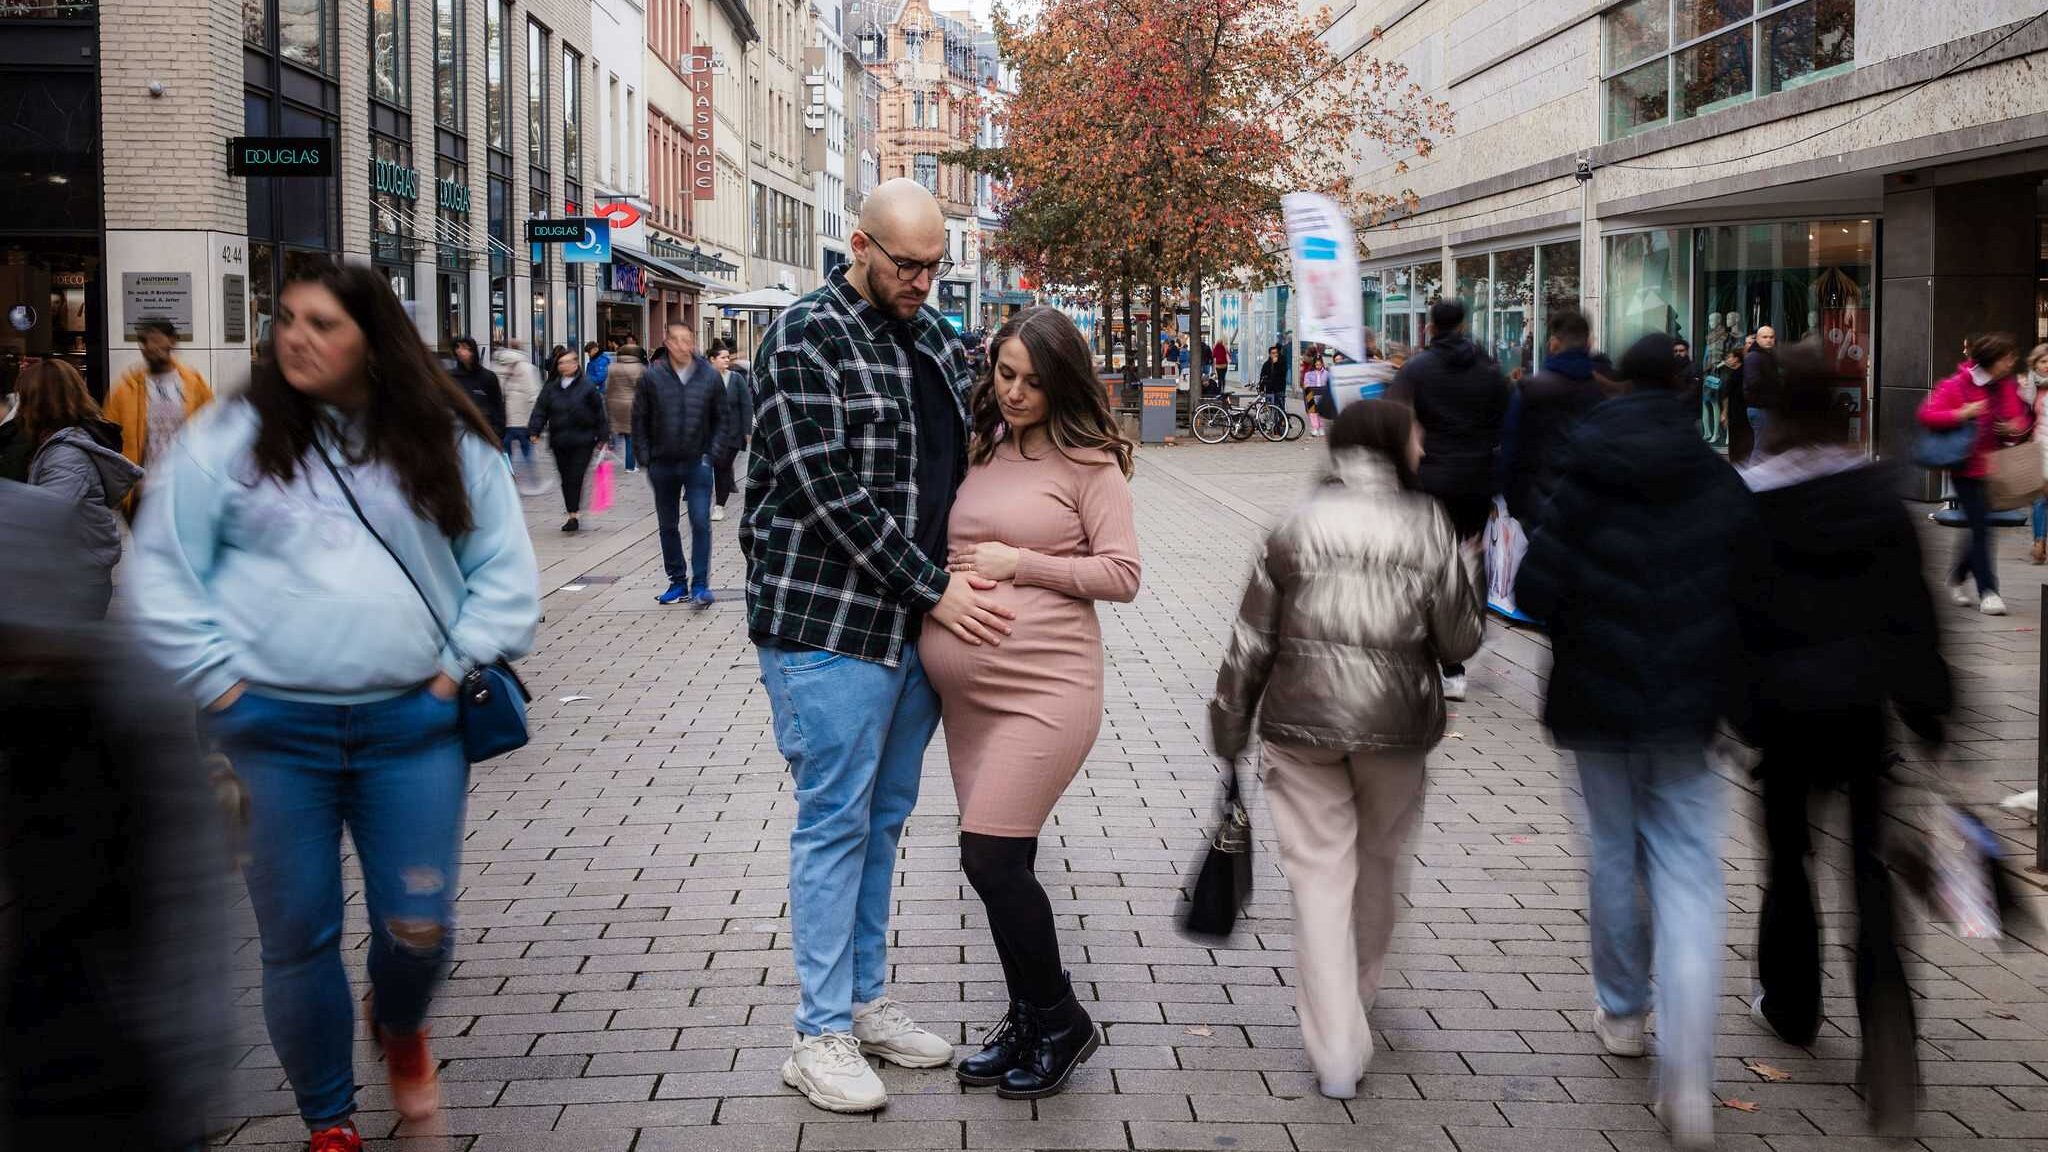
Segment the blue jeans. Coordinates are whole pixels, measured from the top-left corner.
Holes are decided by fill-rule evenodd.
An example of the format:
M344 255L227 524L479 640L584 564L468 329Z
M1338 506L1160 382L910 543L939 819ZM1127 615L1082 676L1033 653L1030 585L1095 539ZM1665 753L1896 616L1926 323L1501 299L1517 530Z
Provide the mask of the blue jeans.
M898 842L918 796L924 753L939 723L940 705L913 646L907 646L899 668L826 652L757 648L761 677L771 705L776 742L789 765L797 797L797 819L791 835L789 891L794 961L800 988L795 1030L806 1035L851 1031L853 1007L883 996L887 973L886 943Z
M715 479L714 469L707 458L690 465L650 461L646 470L653 493L660 542L666 574L673 585L687 586L692 593L707 590L711 545L710 507ZM691 556L686 564L682 553L679 504L686 500L691 530Z
M1954 474L1952 480L1958 504L1966 519L1967 533L1960 545L1948 579L1950 584L1960 584L1965 577L1973 577L1979 596L1999 591L1993 560L1987 485L1985 480Z
M1765 410L1755 407L1746 407L1746 414L1753 433L1751 453L1749 459L1754 460L1763 456L1762 444L1764 432L1767 422L1767 414Z
M247 692L224 711L204 717L208 734L231 759L250 796L248 888L259 928L263 1007L269 1037L292 1085L302 1117L315 1128L337 1122L354 1111L353 1003L339 947L345 914L340 839L345 824L360 861L370 933L367 968L379 1025L402 1035L420 1030L434 987L449 964L468 768L458 732L456 701L441 701L423 688L389 700L350 706L290 702Z
M504 449L507 455L511 457L515 445L520 446L524 463L530 467L534 457L533 441L529 432L525 427L507 428L503 437Z
M1722 781L1708 767L1703 746L1667 745L1578 752L1577 763L1588 819L1590 846L1589 894L1593 976L1599 1005L1612 1016L1639 1016L1651 1010L1651 958L1656 962L1658 1030L1664 1092L1711 1092L1721 949L1727 911L1718 843L1725 806ZM1649 918L1638 900L1639 883L1649 896Z
M612 439L612 446L615 453L620 456L624 468L631 470L638 468L631 435L620 433L614 435Z
M2048 539L2048 498L2038 498L2033 502L2030 519L2033 539L2037 541Z

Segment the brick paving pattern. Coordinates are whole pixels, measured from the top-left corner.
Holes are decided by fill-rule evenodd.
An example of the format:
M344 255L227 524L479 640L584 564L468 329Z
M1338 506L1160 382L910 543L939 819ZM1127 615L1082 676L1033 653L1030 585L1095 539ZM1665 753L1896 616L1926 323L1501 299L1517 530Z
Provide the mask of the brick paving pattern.
M707 613L653 604L664 583L643 478L621 476L619 506L577 537L564 535L554 494L527 500L547 594L539 652L522 666L537 695L531 746L476 770L471 790L457 960L432 1019L447 1105L438 1133L401 1131L368 1043L358 1040L359 1124L374 1146L476 1152L702 1152L841 1149L1619 1150L1666 1146L1649 1104L1651 1063L1606 1057L1591 1033L1584 874L1575 778L1537 722L1547 658L1540 636L1493 627L1447 741L1431 761L1428 803L1384 991L1372 1018L1378 1052L1359 1099L1344 1104L1317 1096L1295 1026L1288 900L1269 845L1262 847L1251 916L1228 948L1193 945L1175 930L1176 901L1216 797L1217 769L1203 749L1203 709L1253 545L1299 492L1322 449L1312 442L1146 450L1135 483L1147 586L1136 605L1104 607L1108 718L1093 756L1046 828L1040 860L1077 987L1109 1039L1064 1095L1031 1104L959 1087L948 1071L884 1071L892 1102L877 1117L831 1117L780 1084L795 992L784 913L790 798L734 591ZM1857 1090L1845 845L1824 837L1817 871L1827 911L1828 1025L1808 1050L1769 1040L1746 1015L1763 848L1748 782L1728 768L1730 903L1717 1091L1756 1110L1718 1113L1723 1150L2048 1149L2048 935L2002 945L1959 940L1908 909L1905 942L1919 1012L1927 1089L1917 1144L1887 1145L1868 1135ZM958 873L952 789L935 740L899 870L891 989L922 1022L965 1046L1001 1013L1005 995L978 904ZM1953 771L1967 797L1987 801L2032 783L2040 570L2025 566L2019 532L2006 534L2001 565L2015 614L2002 620L1941 608L1964 705L1954 722ZM237 967L242 1052L216 1139L227 1148L303 1148L303 1131L262 1027L254 923L242 909ZM736 590L741 570L730 521L718 526L712 586ZM359 991L365 927L352 871L348 955ZM2032 854L2032 831L2011 817L1989 814L2014 854ZM1765 1083L1744 1062L1768 1062L1790 1079ZM1945 559L1955 534L1930 527L1928 541ZM1900 819L1924 816L1908 795Z

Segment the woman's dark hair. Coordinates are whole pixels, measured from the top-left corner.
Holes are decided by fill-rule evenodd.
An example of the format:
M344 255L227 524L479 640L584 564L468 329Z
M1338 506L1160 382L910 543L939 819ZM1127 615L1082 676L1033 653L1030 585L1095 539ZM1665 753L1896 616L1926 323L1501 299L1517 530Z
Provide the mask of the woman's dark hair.
M431 354L385 278L368 265L347 265L316 257L294 268L286 284L317 284L329 290L363 332L368 402L361 414L364 432L358 460L376 460L389 465L415 514L434 522L445 536L456 538L475 527L456 442L466 432L494 442L495 436L465 391L455 384ZM318 403L292 386L278 367L274 336L253 371L247 397L259 420L253 455L259 474L290 482L313 449L317 430L326 419Z
M1133 445L1121 431L1108 403L1106 389L1096 373L1088 344L1070 318L1055 308L1035 305L1013 315L995 335L986 375L974 386L969 405L973 430L972 461L985 464L1008 433L994 383L1004 345L1013 340L1021 341L1048 405L1046 428L1055 450L1071 459L1073 451L1106 451L1113 455L1126 478L1133 472Z
M465 347L470 351L472 360L479 364L483 362L478 344L473 338L466 336L456 337L453 343L454 348L458 350Z
M61 359L44 358L23 368L16 382L21 406L17 415L31 451L38 449L49 437L62 430L101 419L101 410L92 398L82 377L71 364Z
M1970 339L1969 350L1970 358L1975 365L1988 370L2007 357L2017 358L2020 353L2020 346L2014 335L2008 332L1998 331L1975 335Z
M1413 410L1405 405L1380 399L1357 400L1343 408L1327 434L1328 447L1333 454L1341 450L1360 449L1378 454L1394 467L1404 488L1415 489L1417 481L1407 456L1414 426Z
M1837 378L1829 372L1824 353L1816 338L1809 338L1792 345L1780 347L1777 354L1779 385L1777 399L1763 434L1763 450L1772 454L1803 446L1846 443L1850 438L1851 420L1838 406Z

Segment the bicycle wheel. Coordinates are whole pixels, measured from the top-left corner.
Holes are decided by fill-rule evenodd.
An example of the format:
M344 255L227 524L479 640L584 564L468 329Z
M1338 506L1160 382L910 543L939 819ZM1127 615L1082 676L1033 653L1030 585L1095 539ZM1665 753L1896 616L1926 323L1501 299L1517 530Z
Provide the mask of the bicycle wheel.
M1253 416L1250 410L1238 410L1232 414L1230 430L1233 439L1239 441L1248 440L1257 430Z
M1287 418L1287 428L1285 440L1291 442L1298 440L1306 434L1307 425L1305 419L1300 414L1288 413Z
M1231 434L1230 415L1220 404L1203 404L1195 411L1192 422L1192 431L1196 438L1204 444L1220 444Z
M1251 410L1253 423L1258 433L1269 442L1281 442L1286 438L1287 426L1287 415L1283 409L1270 404L1259 404Z

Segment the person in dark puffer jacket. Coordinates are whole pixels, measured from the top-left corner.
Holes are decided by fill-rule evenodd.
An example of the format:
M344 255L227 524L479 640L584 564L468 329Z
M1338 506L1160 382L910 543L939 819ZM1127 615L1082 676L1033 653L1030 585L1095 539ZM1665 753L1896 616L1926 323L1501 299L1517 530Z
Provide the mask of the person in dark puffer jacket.
M697 354L697 336L687 323L671 323L664 337L668 355L647 366L632 406L632 425L636 454L644 463L655 498L657 523L670 587L656 599L665 606L689 598L699 610L716 602L708 581L711 543L710 508L715 486L715 461L731 451L731 424L724 381L708 360ZM679 524L679 502L686 499L691 528L691 553L687 563L682 552Z
M1431 306L1431 343L1401 368L1385 398L1410 405L1424 434L1425 452L1418 477L1421 488L1443 504L1461 541L1473 539L1486 530L1496 490L1496 460L1511 395L1498 365L1468 334L1465 305L1457 299L1444 299ZM1467 689L1463 663L1447 663L1442 670L1446 699L1463 700Z
M1585 316L1573 308L1553 313L1548 322L1548 350L1540 371L1522 382L1512 403L1502 441L1503 488L1509 512L1531 533L1539 526L1541 515L1558 483L1558 460L1578 422L1606 396L1596 376L1596 365L1589 346L1590 326Z
M545 432L558 469L567 517L561 529L567 532L580 531L579 516L585 480L598 445L609 441L611 431L601 390L586 375L575 352L564 350L552 360L553 374L541 388L528 423L529 436L537 438Z
M1713 1057L1719 958L1726 909L1717 837L1727 806L1705 748L1730 700L1738 639L1731 589L1732 554L1753 525L1750 497L1735 473L1702 440L1695 422L1674 396L1677 368L1670 339L1658 333L1636 341L1620 362L1625 393L1594 408L1580 424L1559 462L1559 484L1518 573L1517 606L1548 624L1555 656L1546 694L1545 720L1558 744L1576 752L1591 841L1589 883L1596 1035L1611 1055L1643 1056L1654 926L1664 1116L1681 1148L1712 1146ZM1647 887L1653 919L1638 904L1638 880Z
M1761 460L1742 474L1756 496L1761 529L1741 555L1734 589L1744 643L1744 692L1736 723L1745 738L1758 746L1770 870L1759 923L1756 1015L1791 1045L1812 1045L1822 1023L1821 934L1806 858L1812 850L1808 808L1813 795L1847 787L1857 915L1855 989L1862 1048L1860 1082L1875 1132L1909 1138L1919 1083L1912 998L1896 937L1891 879L1880 845L1886 794L1887 705L1897 710L1909 729L1930 745L1939 745L1953 693L1913 520L1894 493L1902 489L1895 465L1870 461L1849 437L1849 424L1834 410L1835 386L1818 345L1807 341L1780 354L1777 402L1764 429Z

